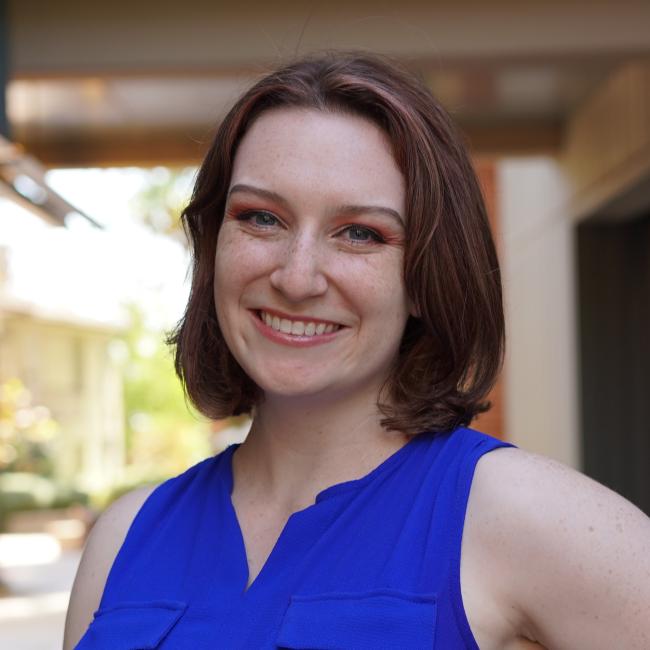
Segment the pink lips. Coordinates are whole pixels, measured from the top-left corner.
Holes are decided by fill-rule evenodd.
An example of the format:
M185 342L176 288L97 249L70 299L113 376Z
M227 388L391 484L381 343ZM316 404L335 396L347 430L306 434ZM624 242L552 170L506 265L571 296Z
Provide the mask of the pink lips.
M267 325L260 317L258 311L250 311L254 323L257 328L265 337L274 342L288 346L297 347L312 347L329 342L347 328L342 327L335 331L329 333L317 334L311 336L303 335L293 335L278 331ZM320 322L329 322L327 321L317 321Z

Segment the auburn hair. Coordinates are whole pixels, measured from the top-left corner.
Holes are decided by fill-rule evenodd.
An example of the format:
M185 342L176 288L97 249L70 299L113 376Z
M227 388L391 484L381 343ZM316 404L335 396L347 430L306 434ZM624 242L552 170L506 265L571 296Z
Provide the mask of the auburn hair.
M263 397L261 389L249 378L228 350L217 321L213 289L216 244L238 145L254 120L264 111L285 107L344 112L365 117L380 127L391 142L394 157L405 179L406 197L404 260L404 286L418 316L408 318L397 358L377 400L384 428L412 434L426 430L445 431L469 424L478 414L489 409L491 403L484 401L500 370L505 350L505 333L500 272L482 193L463 138L446 112L422 82L395 63L378 56L352 52L328 52L302 58L263 77L241 96L220 124L197 175L191 200L180 217L192 251L192 285L185 314L165 340L174 350L175 369L192 404L205 416L217 419L249 412Z

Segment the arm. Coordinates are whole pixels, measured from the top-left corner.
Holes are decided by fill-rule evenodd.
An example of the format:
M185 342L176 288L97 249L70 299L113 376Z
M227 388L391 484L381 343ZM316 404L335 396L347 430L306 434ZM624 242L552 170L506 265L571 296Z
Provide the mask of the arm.
M82 637L92 620L94 613L99 605L107 577L114 560L125 538L132 521L146 499L155 487L148 486L133 491L123 496L112 504L99 518L93 527L87 541L76 575L71 594L65 625L63 650L72 650Z
M496 452L489 463L478 463L475 478L479 483L474 524L491 565L492 580L501 580L509 605L521 621L519 634L553 650L610 649L647 650L650 646L650 518L618 494L574 470L550 459L516 449L506 449Z

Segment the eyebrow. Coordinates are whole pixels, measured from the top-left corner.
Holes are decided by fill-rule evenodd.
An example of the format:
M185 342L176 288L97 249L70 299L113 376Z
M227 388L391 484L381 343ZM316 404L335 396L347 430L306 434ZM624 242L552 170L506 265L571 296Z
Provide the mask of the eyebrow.
M354 216L372 212L385 215L397 221L399 225L404 226L404 221L399 212L391 208L375 205L356 205L346 204L337 207L336 212ZM228 198L235 193L242 192L254 194L263 198L271 200L281 205L287 209L290 207L287 200L278 193L246 184L236 184L228 191Z

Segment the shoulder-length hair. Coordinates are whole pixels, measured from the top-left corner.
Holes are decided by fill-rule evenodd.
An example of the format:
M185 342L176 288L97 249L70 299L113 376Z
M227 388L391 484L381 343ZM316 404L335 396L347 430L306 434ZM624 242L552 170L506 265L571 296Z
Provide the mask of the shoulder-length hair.
M277 107L295 107L351 113L371 120L387 134L406 185L406 230L403 269L406 291L419 317L409 317L394 366L380 393L378 403L384 428L412 434L427 430L444 431L468 424L491 404L483 401L494 383L503 361L505 340L500 271L480 186L462 138L444 109L420 81L388 60L367 54L332 52L303 58L262 78L237 101L220 125L198 173L192 197L181 218L193 255L191 292L184 315L166 341L174 348L175 369L191 402L205 416L217 419L250 412L263 395L260 389L240 367L225 344L216 316L213 288L216 241L222 221L236 151L243 136L260 113Z

